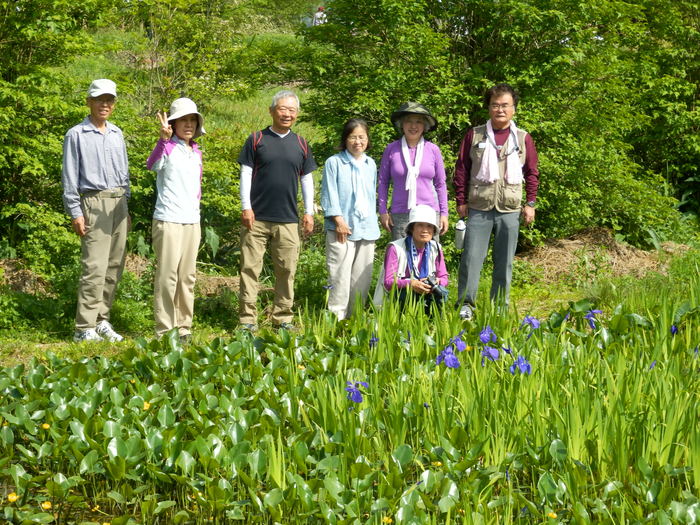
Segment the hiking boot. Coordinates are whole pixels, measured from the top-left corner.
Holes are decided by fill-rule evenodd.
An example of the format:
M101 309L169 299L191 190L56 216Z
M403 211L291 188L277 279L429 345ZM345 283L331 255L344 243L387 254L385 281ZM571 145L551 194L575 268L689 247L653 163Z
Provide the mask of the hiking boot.
M105 320L101 320L97 325L95 329L96 333L100 335L102 338L107 340L111 342L120 342L124 339L121 335L115 332L111 324Z
M465 305L462 305L459 311L459 317L463 320L467 321L471 321L473 318L473 310L472 306L468 304L463 304Z
M277 330L284 329L288 331L294 331L295 329L294 325L291 323L287 322L283 322L278 325L274 326Z
M77 330L74 332L73 341L76 342L95 342L104 340L94 329L88 329L86 330Z
M240 324L240 330L246 331L252 333L256 332L258 329L257 325L256 325L252 323L244 323Z

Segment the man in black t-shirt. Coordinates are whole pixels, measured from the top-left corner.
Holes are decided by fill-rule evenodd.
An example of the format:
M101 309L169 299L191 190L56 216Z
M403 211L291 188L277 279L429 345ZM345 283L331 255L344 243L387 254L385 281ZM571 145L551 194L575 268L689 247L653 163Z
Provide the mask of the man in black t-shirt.
M242 207L241 262L240 274L239 321L244 329L252 331L256 330L257 312L258 277L262 268L263 257L269 242L275 277L272 323L278 327L291 328L294 293L294 279L300 244L298 229L297 195L300 181L305 211L302 221L303 233L308 236L314 229L313 206L314 190L312 172L318 167L306 140L291 131L299 110L299 99L292 91L280 91L274 95L270 111L273 122L271 126L249 136L238 158L241 168L240 194Z

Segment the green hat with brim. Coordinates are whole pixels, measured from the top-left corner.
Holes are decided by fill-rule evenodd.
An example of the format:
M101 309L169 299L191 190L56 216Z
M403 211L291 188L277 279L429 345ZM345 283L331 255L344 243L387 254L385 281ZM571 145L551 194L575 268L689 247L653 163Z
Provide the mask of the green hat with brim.
M410 114L416 114L425 117L428 122L428 126L425 132L428 132L436 129L438 124L436 120L427 108L421 104L416 102L410 102L410 101L403 104L395 111L391 115L391 121L397 129L399 125L398 122L404 116Z

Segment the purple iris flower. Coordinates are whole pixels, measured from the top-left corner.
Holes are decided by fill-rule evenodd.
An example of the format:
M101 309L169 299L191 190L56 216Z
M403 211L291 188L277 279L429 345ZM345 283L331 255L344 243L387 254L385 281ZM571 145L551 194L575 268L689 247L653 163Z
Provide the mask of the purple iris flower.
M376 333L370 338L369 343L370 350L376 347L379 340L379 339L380 338L376 337Z
M675 336L678 332L678 328L675 324L671 326L670 331L672 336Z
M482 361L481 363L483 367L487 358L492 361L496 361L499 357L499 353L498 349L490 346L485 346L483 351L481 353L482 357Z
M360 403L363 401L363 397L362 393L359 389L360 385L366 389L369 388L368 383L363 381L353 383L349 381L346 381L347 387L344 389L348 392L347 399L352 401L356 403Z
M591 328L592 329L596 329L596 322L597 320L595 316L602 313L602 311L597 309L593 309L588 311L584 317L588 322L588 323Z
M512 355L512 351L511 348L504 346L503 345L502 349L506 354L511 355Z
M531 326L533 328L531 329L536 329L540 328L540 324L541 324L539 320L533 316L527 315L524 319L521 324L521 327L527 325Z
M649 369L649 370L653 370L651 369L655 368L657 361L655 360L650 364Z
M426 402L423 403L424 408L426 408L426 409L430 407L430 405Z
M449 346L440 353L436 359L436 366L444 362L445 366L449 368L460 368L460 363L458 359L454 354L452 349Z
M510 366L510 370L511 374L515 375L516 371L517 371L523 374L531 374L531 365L523 356L518 356L514 363Z
M482 343L486 344L492 342L497 342L497 337L495 333L488 324L480 333L479 337Z
M467 346L466 342L461 338L462 331L449 341L449 344L452 344L456 350L461 352L465 350Z

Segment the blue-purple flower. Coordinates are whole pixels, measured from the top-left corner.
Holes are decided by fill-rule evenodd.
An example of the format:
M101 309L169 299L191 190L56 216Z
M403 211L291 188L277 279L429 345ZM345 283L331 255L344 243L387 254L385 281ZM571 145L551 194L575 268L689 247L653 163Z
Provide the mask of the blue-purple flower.
M674 336L678 333L678 328L675 324L671 326L670 331L671 335Z
M485 364L485 360L488 359L492 361L496 361L499 357L499 353L498 349L490 346L485 346L483 351L481 352L482 358L481 363L483 367Z
M591 329L596 329L596 322L597 320L595 316L602 313L602 311L597 309L593 309L588 311L584 317L588 322L589 325Z
M533 334L535 329L539 329L541 324L539 320L533 316L527 315L523 320L521 324L521 328L525 326L530 326L530 333L526 336L528 340Z
M651 370L655 368L657 361L655 360L650 364L649 369L650 370Z
M480 333L479 337L482 343L487 344L491 342L497 342L497 337L495 333L488 324Z
M502 349L506 354L511 355L512 355L512 351L510 347L502 346Z
M352 383L354 382L346 381L347 386L345 389L347 392L347 399L356 403L360 403L363 401L363 397L362 393L359 389L360 385L366 389L369 388L368 383L363 381Z
M515 375L517 371L523 374L531 374L531 365L523 356L518 356L515 361L510 367L510 373Z
M445 348L449 348L451 345L456 350L460 352L464 351L467 347L466 343L461 337L465 330L462 330L454 337L449 340Z
M452 347L448 346L437 356L436 361L436 366L444 362L445 366L449 368L460 368L460 363L458 359L454 354Z
M369 341L369 345L370 349L372 349L376 347L380 338L376 337L376 333L374 334L373 334Z
M536 329L540 328L540 324L541 324L539 320L533 316L527 315L523 320L521 324L521 327L528 325L532 327L532 329Z

